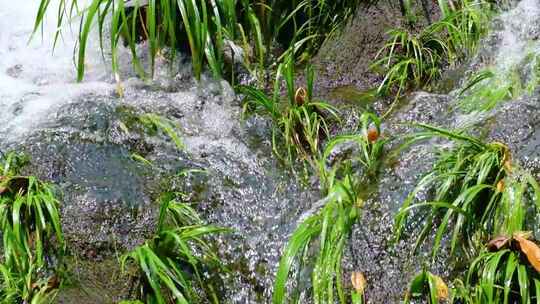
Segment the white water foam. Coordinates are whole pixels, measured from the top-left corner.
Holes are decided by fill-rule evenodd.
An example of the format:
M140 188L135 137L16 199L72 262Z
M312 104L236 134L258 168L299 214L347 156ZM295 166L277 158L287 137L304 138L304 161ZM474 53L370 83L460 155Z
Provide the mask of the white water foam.
M56 10L57 0L51 1L50 12L46 15L43 29L30 40L33 29L34 21L40 0L24 0L18 1L0 0L0 142L6 140L24 136L28 131L36 129L59 106L74 100L79 96L91 92L98 92L103 93L114 89L109 80L110 75L101 59L100 52L95 45L90 45L87 54L85 81L77 84L73 52L76 44L78 24L74 23L72 31L69 27L63 28L63 34L53 54L53 41L56 28Z
M516 7L500 16L505 28L501 34L502 40L498 52L495 64L498 69L507 70L519 63L529 52L539 51L538 47L538 43L531 43L530 33L534 33L538 29L534 29L539 25L540 15L540 0L522 0Z
M489 47L482 52L495 52L487 57L493 56L486 64L483 68L488 68L495 73L496 84L504 85L512 80L511 78L517 70L524 70L534 68L527 61L528 57L536 56L540 55L540 41L538 40L540 33L540 0L522 0L513 8L497 17L498 22L502 25L502 29L490 33L491 38L496 37L496 44L487 46ZM469 113L461 113L456 117L455 128L465 128L485 119L492 114L481 110L476 110ZM488 79L481 82L490 85L495 85L491 83L492 79ZM481 51L478 57L483 59L484 55ZM530 66L522 66L527 63Z

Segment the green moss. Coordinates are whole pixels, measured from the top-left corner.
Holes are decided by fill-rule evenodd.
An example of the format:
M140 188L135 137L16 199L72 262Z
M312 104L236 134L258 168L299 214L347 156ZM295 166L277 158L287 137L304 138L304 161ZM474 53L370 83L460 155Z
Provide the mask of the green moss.
M120 299L127 298L129 293L130 283L125 277L121 276L121 271L120 266L116 258L112 257L99 261L80 258L73 256L66 257L66 262L68 269L68 278L62 287L59 292L58 299L60 303L70 304L91 303L115 303Z
M352 85L334 88L330 93L328 98L345 101L343 102L357 105L363 108L366 108L374 102L377 98L377 88L374 88L366 90L360 90Z
M515 98L525 93L525 87L520 76L520 71L516 68L512 68L509 72L502 74L498 74L497 72L493 72L491 77L486 78L470 86L468 93L459 101L460 108L467 113L475 111L489 111L502 102ZM478 75L486 72L486 70L482 70L475 75ZM474 75L471 79L475 79Z

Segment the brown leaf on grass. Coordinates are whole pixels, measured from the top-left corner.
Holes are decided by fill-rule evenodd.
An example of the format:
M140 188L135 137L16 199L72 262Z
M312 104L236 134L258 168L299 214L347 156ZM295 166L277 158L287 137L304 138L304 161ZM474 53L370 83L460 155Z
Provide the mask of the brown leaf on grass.
M505 188L505 183L504 179L502 179L497 183L496 188L498 192L503 192Z
M365 290L367 283L367 282L364 276L361 272L353 272L351 276L351 281L354 288L357 292L359 294L363 294Z
M435 282L437 293L437 295L438 299L443 300L444 300L448 299L449 295L449 291L447 286L445 282L443 281L441 277L434 275L433 276Z
M504 168L509 172L511 172L513 167L512 164L511 160L506 160L504 163Z
M498 236L490 241L487 245L487 249L492 252L497 251L505 247L509 244L510 238L505 236Z
M295 94L295 101L298 106L302 106L304 104L307 97L307 93L305 89L303 88L298 88Z
M379 137L379 131L374 127L370 127L372 128L369 128L367 136L370 143L376 142Z
M3 185L0 185L0 195L4 193L7 189L8 188ZM4 182L2 181L7 177L3 176L0 176L0 183Z
M527 258L529 262L537 272L540 272L540 247L535 243L525 238L526 235L522 234L516 233L513 238L518 242L520 250Z
M49 290L58 289L60 285L60 279L58 276L54 275L48 279L47 285L47 289Z
M512 162L512 156L511 152L509 148L506 144L499 142L495 142L495 144L503 148L503 157L502 162L504 169L506 169L507 172L512 172L513 167Z

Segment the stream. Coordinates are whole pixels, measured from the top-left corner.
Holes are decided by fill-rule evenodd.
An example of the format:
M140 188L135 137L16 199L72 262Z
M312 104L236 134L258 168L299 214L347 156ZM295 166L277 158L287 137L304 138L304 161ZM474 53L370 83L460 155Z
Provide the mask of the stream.
M123 298L129 289L128 283L122 280L116 260L118 255L137 246L153 234L157 219L159 195L165 191L182 192L184 200L194 204L204 219L210 223L231 228L233 232L216 237L216 251L231 271L220 276L224 283L220 288L223 303L270 303L275 274L281 253L299 221L319 206L321 197L315 183L302 184L289 170L278 163L272 155L270 120L257 116L243 118L241 103L228 83L204 75L200 83L194 80L188 58L180 56L171 63L159 58L152 83L141 81L131 69L128 52L122 49L121 59L123 96L119 96L117 86L109 67L109 54L100 52L96 33L87 52L85 80L77 84L73 50L77 42L77 24L65 29L53 52L53 41L56 27L54 14L47 15L45 25L29 42L39 1L0 1L0 151L23 151L32 158L27 172L58 185L61 195L63 229L73 258L69 265L78 283L60 292L59 303L113 303ZM510 147L516 160L540 178L540 91L534 83L540 72L540 0L522 0L493 20L491 32L481 43L479 53L467 62L461 73L444 75L456 83L449 94L414 92L384 124L383 136L390 139L389 149L399 143L399 136L412 131L407 123L421 122L449 128L465 128L488 141L502 141ZM348 289L351 271L363 271L368 281L366 296L368 303L399 303L410 279L430 258L429 248L423 248L419 254L412 256L410 240L391 245L393 216L421 176L431 168L434 158L433 148L438 142L420 143L403 152L396 161L383 167L373 194L367 200L345 253L343 264L344 281ZM484 111L471 111L463 106L464 95L459 93L473 74L487 68L499 75L476 85L521 86L515 93ZM151 134L138 124L137 117L150 113L166 117L179 126L184 148L179 150L173 141L161 134ZM464 265L449 264L443 255L431 270L446 278L463 269ZM308 290L310 282L309 273L297 283ZM143 156L149 163L140 162L136 156Z

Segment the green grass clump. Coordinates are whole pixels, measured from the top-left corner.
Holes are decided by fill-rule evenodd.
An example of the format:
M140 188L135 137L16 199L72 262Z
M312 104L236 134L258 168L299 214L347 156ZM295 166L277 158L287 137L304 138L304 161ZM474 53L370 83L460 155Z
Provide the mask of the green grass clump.
M421 179L414 191L405 200L395 219L395 233L397 238L401 238L413 210L422 209L430 210L425 215L424 226L417 239L416 248L428 237L433 228L437 228L432 251L434 258L441 246L443 238L447 232L451 231L451 239L450 248L452 253L460 241L470 242L478 232L494 232L495 224L493 216L500 204L500 195L497 186L508 173L510 161L510 155L507 147L499 143L486 144L474 138L459 133L424 125L419 125L427 131L413 135L413 141L437 137L448 138L454 145L451 149L439 151L438 160L431 172ZM417 201L416 197L419 193L430 189L434 191L431 202ZM464 247L475 248L471 243Z
M488 111L492 109L501 102L513 99L525 92L518 71L512 71L508 73L503 73L503 75L493 73L489 70L481 71L472 76L460 92L459 107L466 112L481 111Z
M306 74L307 84L306 88L296 87L295 82L294 58L290 57L287 61L278 67L272 96L268 96L264 91L251 86L238 86L238 91L245 96L244 102L247 111L262 113L270 116L274 122L273 135L273 149L276 155L290 164L297 155L313 164L313 156L318 154L321 145L321 141L329 136L328 119L338 120L338 115L336 109L328 103L314 99L313 94L314 71L310 65L307 69ZM284 80L286 91L286 98L281 98L281 86Z
M329 139L317 161L317 172L322 185L323 189L328 189L338 180L349 174L354 174L353 170L357 170L360 168L353 168L353 162L359 162L364 171L363 175L369 178L373 178L377 175L381 162L384 147L386 140L380 138L381 130L381 121L375 114L366 112L360 116L360 129L357 134L343 135L336 136ZM328 162L329 157L335 150L337 146L346 143L352 143L358 147L358 155L352 155L350 158L337 160L330 164Z
M434 24L417 34L413 34L406 29L394 29L388 32L389 37L389 41L381 50L377 56L379 59L375 61L374 66L382 67L385 72L385 76L380 85L378 92L381 94L389 94L394 88L397 89L396 94L398 96L408 89L420 87L439 77L441 72L441 68L449 54L449 47L446 41L439 37L440 24Z
M314 303L335 303L335 300L345 304L347 297L343 288L341 268L342 255L352 228L359 214L358 196L355 190L357 186L352 178L348 176L342 181L336 182L325 199L326 203L322 209L302 222L291 236L281 258L274 286L273 303L277 304L297 301L299 296L299 290L287 294L287 282L293 278L298 279L300 272L310 269L312 286L310 297Z
M439 150L438 160L431 171L422 178L415 189L406 199L396 217L395 230L398 238L402 237L405 230L416 229L408 224L414 218L423 222L423 227L416 240L416 249L434 232L432 249L433 259L444 244L449 245L451 257L465 262L470 261L465 280L456 279L448 298L448 289L445 293L450 303L486 304L511 303L531 303L539 301L540 289L540 248L525 230L538 228L538 212L540 208L540 187L532 175L512 162L510 153L507 147L500 143L485 144L477 139L458 132L454 132L425 125L420 125L425 131L411 136L408 143L436 137L448 139L452 143L451 147ZM413 290L419 290L416 297L427 297L428 303L437 303L441 298L436 296L440 289L428 272L424 272L414 280L407 301L415 298ZM418 194L429 190L427 201L417 199ZM460 243L462 251L455 252Z
M219 303L219 298L211 283L201 273L211 269L220 269L223 265L212 249L206 238L214 234L225 232L226 229L204 224L195 211L188 205L184 203L179 203L166 198L161 204L156 236L123 256L121 259L122 269L136 279L136 286L135 297L145 303L155 303L159 304L172 303L201 303L206 300L215 303ZM201 295L197 290L205 290L206 296ZM134 268L136 272L129 272Z
M51 186L32 176L20 176L18 170L24 163L23 157L13 153L9 153L0 159L0 225L3 237L3 254L0 266L0 296L2 303L50 303L54 298L61 281L62 258L65 254L65 244L61 227L58 204Z
M495 231L492 235L497 236L486 245L470 265L465 282L456 294L467 303L486 303L490 304L503 303L538 303L540 299L540 249L534 240L530 240L532 234L521 231L525 229L532 229L538 226L537 217L531 214L537 214L540 206L540 187L530 174L522 172L516 172L510 177L505 179L505 185L500 197L500 206L494 215L496 219Z
M442 245L445 234L450 234L450 252L454 253L458 243L462 244L463 253L469 256L475 256L478 246L494 235L520 230L525 219L527 208L536 208L540 191L537 183L531 175L512 163L510 153L507 147L500 143L485 144L474 138L458 133L425 125L421 125L426 131L413 136L412 141L437 137L448 138L453 144L452 148L440 151L437 162L431 171L421 179L414 191L407 198L396 216L395 231L397 238L401 238L408 225L407 223L412 217L413 210L430 210L426 212L416 212L416 217L423 216L424 226L417 239L416 248L427 239L431 231L436 230L432 251L434 258ZM422 191L433 190L428 202L416 200L417 195Z
M388 33L389 39L377 56L378 59L374 62L373 67L382 71L384 76L378 90L380 94L387 95L391 93L395 94L396 101L406 90L428 87L431 82L439 78L444 68L468 56L476 51L478 43L487 31L491 13L491 6L488 2L463 0L456 5L446 1L438 1L442 11L442 19L432 24L418 33L414 33L409 29L393 29Z
M96 28L99 33L100 47L104 48L104 37L110 37L110 49L112 56L112 69L118 82L121 80L118 62L118 51L122 44L121 38L130 49L136 71L143 77L147 77L136 48L137 43L147 40L150 62L150 73L153 72L156 57L163 53L164 48L171 47L173 58L178 49L189 49L192 60L195 77L199 78L207 65L215 77L223 77L224 73L234 68L225 58L224 54L232 48L231 43L244 47L244 64L249 70L253 69L251 56L262 71L272 57L275 46L280 44L297 58L313 55L327 38L344 24L354 14L360 3L368 3L372 1L352 0L327 1L323 0L285 1L269 0L137 0L133 1L93 0L85 7L80 6L77 0L60 0L56 8L58 31L55 38L55 45L61 34L62 26L76 16L82 16L79 32L79 42L77 58L77 77L80 82L83 78L85 69L85 57L91 31ZM40 5L35 21L34 32L38 31L48 10L52 10L51 0L40 0Z
M476 260L472 263L467 276L467 280L464 286L473 286L459 292L459 297L455 297L466 303L484 303L488 304L509 303L538 303L540 294L540 277L537 270L531 267L530 265L519 251L514 249L503 249L503 250L492 252L486 251L480 254Z

